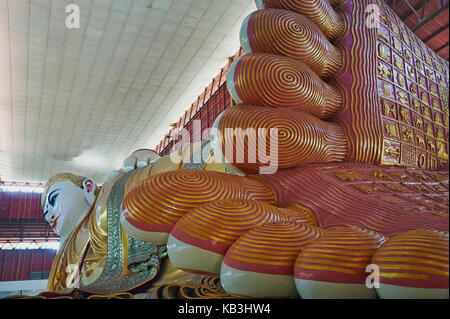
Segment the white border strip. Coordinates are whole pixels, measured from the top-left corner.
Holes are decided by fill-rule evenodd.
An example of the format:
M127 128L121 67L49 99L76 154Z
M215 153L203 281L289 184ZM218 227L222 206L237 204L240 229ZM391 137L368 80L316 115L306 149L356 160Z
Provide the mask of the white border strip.
M238 62L242 57L243 56L240 56L232 63L227 73L227 87L230 94L233 99L237 104L241 104L243 102L242 101L239 97L235 88L234 79L234 74L236 66Z

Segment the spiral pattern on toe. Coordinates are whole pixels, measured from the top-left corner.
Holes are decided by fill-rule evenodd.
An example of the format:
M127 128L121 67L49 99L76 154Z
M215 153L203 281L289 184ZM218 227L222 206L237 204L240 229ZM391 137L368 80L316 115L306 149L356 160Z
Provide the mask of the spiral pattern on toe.
M225 200L212 202L201 206L194 209L180 219L171 231L171 235L177 239L185 243L224 255L230 245L249 229L271 222L278 222L287 221L287 217L275 207L262 202L250 200L238 199L229 199Z
M313 23L303 16L294 12L278 9L267 9L254 12L245 19L241 28L240 36L242 45L246 53L268 53L286 56L303 62L315 72L323 79L331 78L335 74L342 64L342 55L339 49L333 46L318 28Z
M304 0L300 1L296 0L260 0L256 2L259 9L268 8L277 8L289 10L302 14L316 24L330 41L333 41L343 35L345 29L345 25L343 20L333 9L328 0Z
M325 83L307 66L301 62L287 57L265 54L255 53L242 56L234 61L227 75L227 83L230 93L235 101L241 101L247 104L261 105L307 112L321 119L330 119L340 110L342 103L342 94L338 89Z
M240 198L258 200L273 204L273 195L269 188L257 179L247 178L216 172L188 169L176 171L166 172L152 176L139 184L125 196L122 205L123 216L128 222L138 229L151 232L170 232L173 226L185 213L198 206L216 200Z
M228 161L243 171L250 173L256 173L260 167L272 164L276 155L278 169L286 168L313 163L339 162L345 158L347 149L345 135L339 126L335 124L321 121L307 113L256 106L238 105L227 110L222 116L218 126L218 130L222 137L221 143L223 153ZM278 139L275 144L273 139ZM276 135L273 129L277 129Z

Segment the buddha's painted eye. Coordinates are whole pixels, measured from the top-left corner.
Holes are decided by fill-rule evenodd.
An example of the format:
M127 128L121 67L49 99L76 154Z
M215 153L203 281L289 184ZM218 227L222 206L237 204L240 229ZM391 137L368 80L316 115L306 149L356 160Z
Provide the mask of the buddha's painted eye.
M49 196L48 203L52 206L56 205L55 204L55 201L59 194L60 193L55 193L58 190L53 191Z

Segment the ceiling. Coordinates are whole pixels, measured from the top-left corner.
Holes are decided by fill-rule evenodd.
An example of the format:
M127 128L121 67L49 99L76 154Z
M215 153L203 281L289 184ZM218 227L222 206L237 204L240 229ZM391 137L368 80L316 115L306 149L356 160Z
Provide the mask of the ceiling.
M161 140L170 127L170 123L176 122L233 54L239 49L239 29L244 18L256 8L253 0L0 0L0 180L11 181L44 182L54 173L68 171L91 177L98 183L103 183L108 172L119 167L123 159L136 149L145 147L154 148ZM66 12L66 5L75 3L80 8L80 28L66 28L66 17L72 18L73 11Z
M418 37L420 39L440 56L448 61L449 57L449 0L385 0L388 4L402 20Z

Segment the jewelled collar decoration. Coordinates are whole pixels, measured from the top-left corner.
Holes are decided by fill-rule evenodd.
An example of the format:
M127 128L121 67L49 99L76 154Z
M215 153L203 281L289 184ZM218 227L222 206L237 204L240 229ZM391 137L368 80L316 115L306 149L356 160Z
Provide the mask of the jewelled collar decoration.
M124 258L122 248L122 228L120 223L121 209L121 204L123 199L125 183L132 173L127 173L116 181L107 200L107 226L108 232L107 247L108 251L107 260L103 271L97 280L87 286L81 288L81 290L91 293L102 294L108 294L128 291L141 285L156 277L159 270L162 259L167 256L167 249L166 245L159 245L154 243L142 242L128 235L129 247L129 251L127 267L132 273L128 275L122 276L124 262Z

